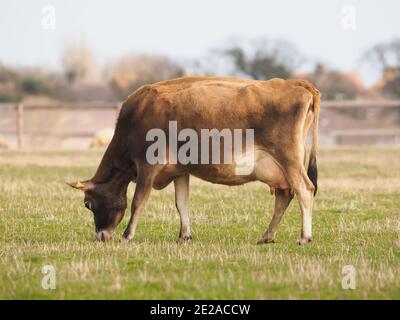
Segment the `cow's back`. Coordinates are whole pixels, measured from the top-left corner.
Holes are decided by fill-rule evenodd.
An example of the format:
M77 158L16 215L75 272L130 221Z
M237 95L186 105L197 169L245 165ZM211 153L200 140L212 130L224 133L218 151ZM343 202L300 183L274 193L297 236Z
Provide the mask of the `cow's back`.
M127 99L121 112L122 117L128 116L136 125L140 124L146 126L162 127L165 122L176 120L183 127L191 128L203 126L203 128L230 128L234 126L245 127L251 124L255 125L268 112L277 115L280 109L293 105L297 100L301 99L302 91L307 91L303 88L290 86L285 80L275 79L267 81L259 81L230 77L189 77L165 81L142 87Z

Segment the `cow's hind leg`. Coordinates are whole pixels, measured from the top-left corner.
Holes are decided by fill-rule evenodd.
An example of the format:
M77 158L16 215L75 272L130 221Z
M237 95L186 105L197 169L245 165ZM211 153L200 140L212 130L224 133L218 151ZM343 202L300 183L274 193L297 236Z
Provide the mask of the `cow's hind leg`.
M311 241L312 237L312 214L314 194L315 187L308 177L305 170L302 165L299 174L299 170L293 170L287 174L290 177L291 183L298 200L301 210L302 219L301 228L301 235L298 244L302 245L306 244Z
M261 238L256 244L260 244L273 243L275 238L276 231L279 224L283 215L290 203L293 198L292 193L287 190L279 189L275 189L275 204L274 213L271 221L268 228Z
M180 217L180 224L181 222L180 228L179 237L177 242L180 243L187 242L191 240L190 230L189 213L189 175L178 176L174 181L175 193L175 199L176 207L179 213Z
M136 186L131 208L131 216L128 224L125 230L123 235L123 239L129 240L133 239L137 225L139 216L150 194L151 190L153 186L154 179L159 170L155 167L145 165L139 168L136 182Z

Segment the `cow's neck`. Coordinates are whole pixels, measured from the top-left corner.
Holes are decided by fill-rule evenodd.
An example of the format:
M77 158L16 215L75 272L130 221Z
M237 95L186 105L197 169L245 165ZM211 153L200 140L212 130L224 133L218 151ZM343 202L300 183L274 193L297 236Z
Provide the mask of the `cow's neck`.
M128 152L117 143L118 139L113 139L106 151L95 174L91 180L95 184L108 184L114 188L125 188L134 177L133 167L129 160Z

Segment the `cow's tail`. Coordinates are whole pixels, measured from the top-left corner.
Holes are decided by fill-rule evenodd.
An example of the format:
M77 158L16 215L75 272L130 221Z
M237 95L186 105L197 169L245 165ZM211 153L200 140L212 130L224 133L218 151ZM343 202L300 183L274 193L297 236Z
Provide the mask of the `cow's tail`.
M315 188L314 192L314 196L316 195L318 187L318 183L317 182L318 178L317 161L316 157L317 153L318 137L318 125L320 106L320 102L321 98L320 93L317 89L313 88L313 104L312 108L314 117L313 120L312 143L307 172L309 178L313 184Z

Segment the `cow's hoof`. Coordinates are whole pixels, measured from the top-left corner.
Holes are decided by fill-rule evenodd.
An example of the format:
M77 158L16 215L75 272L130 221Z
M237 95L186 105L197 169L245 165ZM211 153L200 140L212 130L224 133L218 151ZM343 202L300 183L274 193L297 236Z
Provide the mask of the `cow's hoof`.
M268 244L275 243L275 240L273 239L260 239L257 243L257 245Z
M126 232L125 231L121 238L121 242L128 242L133 239L133 236L132 236Z
M313 240L310 238L300 238L297 242L297 244L301 246L304 245L305 245L311 242Z
M190 236L179 237L177 241L178 244L185 243L190 243L192 239L193 238L189 235Z
M122 236L120 240L120 242L125 243L127 243L131 240L129 239L124 236Z

